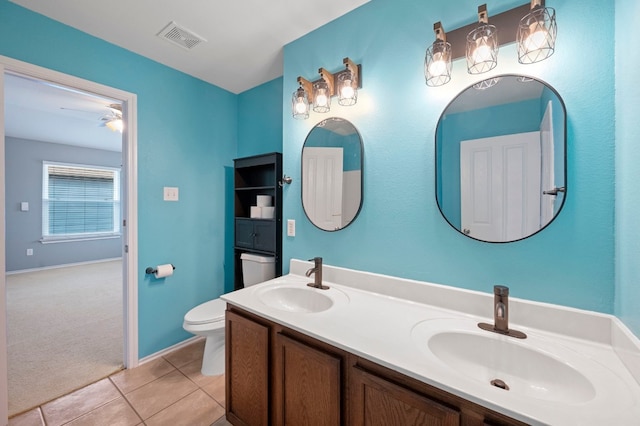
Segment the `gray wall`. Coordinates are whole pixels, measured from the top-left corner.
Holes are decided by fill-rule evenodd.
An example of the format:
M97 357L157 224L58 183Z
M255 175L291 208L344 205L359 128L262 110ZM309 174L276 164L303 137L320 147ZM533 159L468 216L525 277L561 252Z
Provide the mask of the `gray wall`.
M42 236L42 161L52 161L115 167L121 167L121 153L7 137L5 143L6 213L6 271L13 271L121 257L121 238L99 240L43 244L39 242ZM20 211L20 204L23 200L29 203L29 211L25 212ZM28 248L33 249L33 256L25 256Z

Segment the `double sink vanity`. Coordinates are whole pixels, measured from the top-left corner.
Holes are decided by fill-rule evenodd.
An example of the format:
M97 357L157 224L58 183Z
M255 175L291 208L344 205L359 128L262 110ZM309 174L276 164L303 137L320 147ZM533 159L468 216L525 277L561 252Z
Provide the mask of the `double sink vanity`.
M305 276L314 264L292 259L288 275L222 296L227 303L226 326L227 420L236 425L288 424L457 425L640 425L640 343L614 316L516 299L508 302L510 325L527 336L518 338L481 329L477 323L494 323L494 297L489 294L329 266L321 267L323 290L306 285L315 279Z

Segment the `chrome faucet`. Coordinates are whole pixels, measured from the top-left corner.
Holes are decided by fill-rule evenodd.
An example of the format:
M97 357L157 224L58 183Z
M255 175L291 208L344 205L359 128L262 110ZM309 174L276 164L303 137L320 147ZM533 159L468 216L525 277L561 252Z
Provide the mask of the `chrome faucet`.
M325 290L329 289L329 287L322 284L322 257L314 257L313 259L309 259L309 261L314 260L314 267L306 271L305 276L309 277L314 273L314 283L308 283L307 286L308 286L320 289Z
M526 338L526 334L516 330L509 329L509 303L508 299L509 293L509 288L505 286L495 285L494 288L494 324L480 323L478 325L481 329L522 339Z

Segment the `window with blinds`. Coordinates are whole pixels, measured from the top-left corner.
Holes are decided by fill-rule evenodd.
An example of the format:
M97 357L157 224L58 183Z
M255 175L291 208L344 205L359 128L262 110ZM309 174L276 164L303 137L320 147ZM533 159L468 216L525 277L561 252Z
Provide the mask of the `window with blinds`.
M72 239L98 237L107 237L119 235L120 213L120 196L119 169L112 168L43 162L43 240Z

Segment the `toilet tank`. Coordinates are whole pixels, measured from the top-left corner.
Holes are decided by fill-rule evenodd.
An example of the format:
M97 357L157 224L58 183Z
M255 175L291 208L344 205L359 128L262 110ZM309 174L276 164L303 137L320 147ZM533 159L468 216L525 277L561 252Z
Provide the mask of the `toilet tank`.
M246 253L242 253L241 255L243 278L243 285L246 287L272 279L275 277L275 259L273 256L269 256Z

